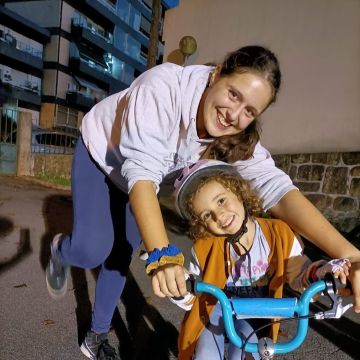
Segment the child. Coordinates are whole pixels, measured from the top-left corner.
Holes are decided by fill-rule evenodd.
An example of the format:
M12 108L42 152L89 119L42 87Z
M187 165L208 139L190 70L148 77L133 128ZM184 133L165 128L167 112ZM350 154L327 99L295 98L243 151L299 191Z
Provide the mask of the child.
M309 285L329 272L345 283L351 263L346 259L332 260L328 262L321 260L313 263L303 254L300 242L287 224L280 220L259 218L254 216L261 214L261 203L259 199L231 165L219 161L209 160L202 160L190 167L186 168L176 183L176 206L181 216L190 221L192 237L196 240L192 249L193 258L189 271L204 280L223 289L228 297L282 297L283 286L286 281L294 290L301 292ZM184 298L171 300L188 311L182 324L179 340L179 360L190 359L194 354L194 359L224 359L224 329L220 305L212 296L204 294L198 297L188 293ZM236 320L236 330L246 338L253 330L251 321ZM241 357L241 350L229 344L229 360ZM272 324L272 337L276 340L279 324ZM260 359L259 354L253 354L254 359ZM256 342L256 335L249 339Z

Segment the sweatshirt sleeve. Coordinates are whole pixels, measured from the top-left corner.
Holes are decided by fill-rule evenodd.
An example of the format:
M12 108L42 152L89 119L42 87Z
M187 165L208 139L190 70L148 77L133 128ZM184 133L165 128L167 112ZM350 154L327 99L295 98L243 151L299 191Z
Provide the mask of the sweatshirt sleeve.
M233 164L237 169L243 178L248 181L259 197L263 199L264 203L263 204L265 212L274 206L275 206L284 195L289 191L293 189L297 189L293 184L289 176L275 166L275 164L269 152L259 143L258 143L255 148L252 158L244 161L238 161Z
M296 236L295 236L292 249L287 263L287 282L292 289L302 294L310 284L310 273L313 267L318 267L327 262L323 260L312 262L307 256L303 254L303 245L300 239Z
M172 157L176 152L177 141L179 136L180 110L180 97L177 73L172 67L158 66L148 72L132 84L127 94L126 99L125 109L122 115L121 138L119 146L121 155L124 160L121 171L122 176L127 180L129 193L137 180L148 180L153 181L157 189L167 172L169 166L172 162Z

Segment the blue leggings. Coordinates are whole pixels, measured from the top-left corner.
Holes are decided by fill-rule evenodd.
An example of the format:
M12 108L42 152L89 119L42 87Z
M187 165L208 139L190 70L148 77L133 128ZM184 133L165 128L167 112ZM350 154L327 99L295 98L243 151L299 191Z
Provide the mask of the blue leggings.
M217 303L210 316L209 322L202 332L198 340L193 360L224 360L224 352L225 330L220 303ZM234 324L237 334L241 335L242 339L246 338L251 334L254 329L252 327L245 319L235 320ZM228 349L228 360L241 360L242 350L238 348L230 342ZM254 333L250 338L250 342L257 342L258 338ZM260 359L260 355L256 353L251 354L255 360Z
M100 169L91 157L81 139L79 139L74 155L72 169L73 226L72 234L64 237L58 250L57 254L64 265L69 265L91 269L101 265L101 269L97 280L91 327L94 332L104 333L109 331L113 314L122 293L133 252L139 247L141 240L135 220L130 210L128 195L119 190Z

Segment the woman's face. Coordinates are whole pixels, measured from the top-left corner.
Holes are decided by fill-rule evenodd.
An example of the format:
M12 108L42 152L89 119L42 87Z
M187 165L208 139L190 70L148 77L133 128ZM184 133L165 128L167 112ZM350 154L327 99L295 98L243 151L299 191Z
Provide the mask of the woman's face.
M193 210L194 214L201 222L208 231L216 235L235 234L240 228L245 216L244 208L243 204L233 192L227 189L221 184L214 180L202 186L200 190L195 195L193 199Z
M203 94L200 104L197 119L197 129L199 138L214 137L219 137L225 135L233 135L241 132L257 117L266 109L272 98L272 89L269 82L256 73L249 72L237 73L227 76L219 76L221 68L216 68L209 86Z

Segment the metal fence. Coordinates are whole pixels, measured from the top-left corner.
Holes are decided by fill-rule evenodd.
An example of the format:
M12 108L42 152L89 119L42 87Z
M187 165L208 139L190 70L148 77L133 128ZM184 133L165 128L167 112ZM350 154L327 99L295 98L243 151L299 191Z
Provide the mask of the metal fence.
M54 154L66 154L70 155L74 153L75 147L80 134L79 129L69 126L57 126L53 128L46 129L33 125L31 135L31 153ZM8 145L16 145L18 129L19 110L0 108L0 112L1 116L0 121L0 143Z
M16 141L17 127L19 115L19 112L16 110L4 108L0 108L0 173L6 173L13 174L16 172L17 164L17 150Z
M16 144L16 137L17 127L19 116L19 111L14 109L12 109L0 108L0 115L1 113L0 122L0 142L3 143L14 145Z

